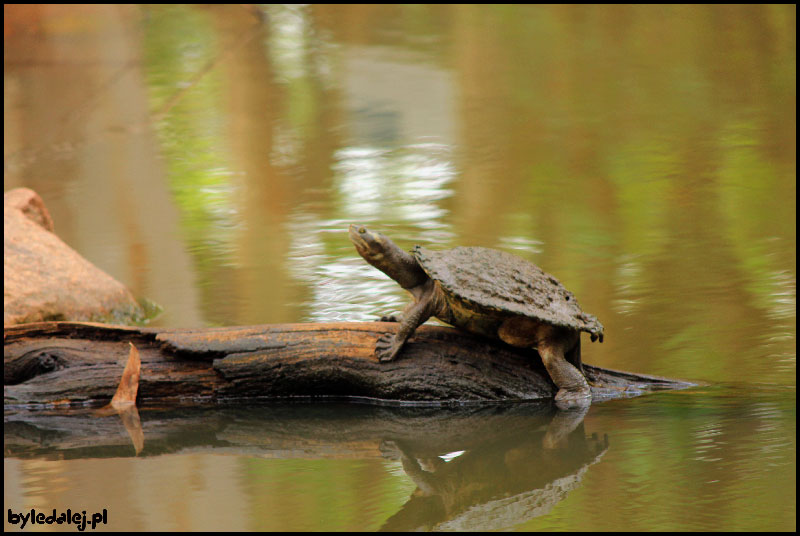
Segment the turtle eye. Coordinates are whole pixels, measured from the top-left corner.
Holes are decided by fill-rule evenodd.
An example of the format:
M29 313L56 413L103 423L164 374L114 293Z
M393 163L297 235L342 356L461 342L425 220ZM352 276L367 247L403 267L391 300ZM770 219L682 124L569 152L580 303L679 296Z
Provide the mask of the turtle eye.
M364 234L366 232L366 228L364 227L360 227L359 229L359 233L362 234Z

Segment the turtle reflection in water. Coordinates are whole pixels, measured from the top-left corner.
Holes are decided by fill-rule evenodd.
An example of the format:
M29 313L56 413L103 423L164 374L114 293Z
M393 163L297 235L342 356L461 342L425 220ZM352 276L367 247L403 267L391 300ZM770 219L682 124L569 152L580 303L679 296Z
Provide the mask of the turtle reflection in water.
M385 236L358 225L350 225L349 235L359 254L369 263L385 273L411 294L415 300L404 311L398 332L381 335L376 346L376 353L382 363L393 360L416 329L432 316L463 330L501 340L512 346L536 348L551 378L557 387L556 401L567 404L585 405L591 401L591 391L581 369L580 331L588 332L593 340L603 340L603 326L595 317L582 311L573 295L554 277L533 264L509 253L480 247L462 247L441 251L432 251L416 245L410 255Z

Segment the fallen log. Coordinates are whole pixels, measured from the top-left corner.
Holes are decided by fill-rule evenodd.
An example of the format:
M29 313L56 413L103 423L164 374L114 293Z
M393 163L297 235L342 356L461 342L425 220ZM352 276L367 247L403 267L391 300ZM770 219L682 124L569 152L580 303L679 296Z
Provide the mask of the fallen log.
M139 350L141 366L137 406L274 399L313 398L324 399L349 398L429 404L459 404L468 402L553 399L556 390L535 351L515 348L446 327L422 325L396 362L379 363L373 352L379 335L398 328L397 323L309 323L199 329L142 328L77 322L46 322L9 326L4 328L4 396L6 411L15 407L95 405L107 404L115 393L132 344ZM584 364L585 373L592 386L594 400L634 396L650 391L691 387L691 383L652 376L615 371Z

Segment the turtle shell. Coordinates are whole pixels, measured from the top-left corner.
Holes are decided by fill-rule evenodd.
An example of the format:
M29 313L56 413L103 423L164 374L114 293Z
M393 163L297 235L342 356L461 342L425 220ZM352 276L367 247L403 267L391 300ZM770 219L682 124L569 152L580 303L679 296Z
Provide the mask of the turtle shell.
M458 247L450 250L432 251L420 246L415 246L413 253L420 265L430 277L439 283L444 292L477 314L498 312L515 314L539 320L554 325L599 335L603 334L603 327L596 317L582 311L574 295L570 292L554 277L533 264L512 254L497 250L479 247Z

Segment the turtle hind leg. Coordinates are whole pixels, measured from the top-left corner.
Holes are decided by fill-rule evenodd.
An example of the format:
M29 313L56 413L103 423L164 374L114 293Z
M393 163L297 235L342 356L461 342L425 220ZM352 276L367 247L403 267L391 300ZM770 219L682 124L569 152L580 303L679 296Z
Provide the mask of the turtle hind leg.
M544 365L553 381L559 389L555 398L557 404L561 407L587 406L591 403L591 390L581 370L573 364L577 353L578 359L577 363L580 367L579 352L579 333L565 332L561 330L554 329L539 341L537 348ZM578 342L574 341L577 336Z

